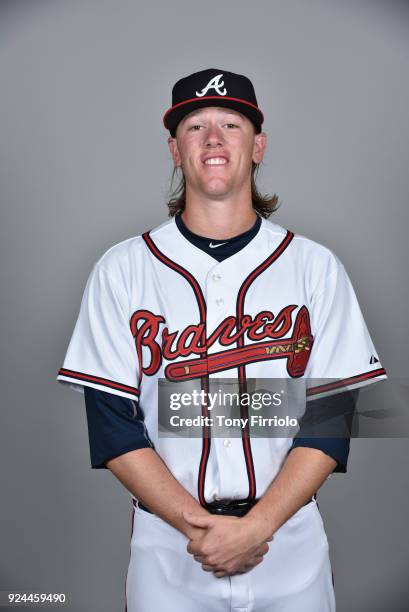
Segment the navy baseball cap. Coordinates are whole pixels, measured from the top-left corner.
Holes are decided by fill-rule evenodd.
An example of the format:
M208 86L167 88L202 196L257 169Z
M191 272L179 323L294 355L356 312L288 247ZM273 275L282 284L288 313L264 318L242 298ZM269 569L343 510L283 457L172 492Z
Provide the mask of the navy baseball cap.
M264 120L264 116L258 105L253 85L248 77L219 69L211 68L194 73L177 81L172 90L172 105L165 113L163 119L164 126L170 131L171 136L175 138L177 126L184 116L197 109L209 106L216 106L229 108L239 112L247 117L254 125L257 133L261 133L261 126Z

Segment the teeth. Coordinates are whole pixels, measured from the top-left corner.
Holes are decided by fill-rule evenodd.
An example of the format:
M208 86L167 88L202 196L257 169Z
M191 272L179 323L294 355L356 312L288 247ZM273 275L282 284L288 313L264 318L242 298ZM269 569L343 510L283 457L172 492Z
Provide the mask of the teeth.
M226 162L228 161L224 158L211 158L205 161L206 166L207 165L220 165L228 163Z

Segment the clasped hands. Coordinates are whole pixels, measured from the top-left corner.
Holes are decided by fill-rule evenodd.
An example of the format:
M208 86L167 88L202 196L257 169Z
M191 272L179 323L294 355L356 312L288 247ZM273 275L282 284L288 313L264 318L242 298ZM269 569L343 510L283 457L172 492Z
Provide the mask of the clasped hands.
M188 534L189 542L187 546L187 550L197 562L201 563L204 571L211 571L218 578L247 572L262 562L264 555L270 550L267 542L273 539L262 534L260 527L257 522L246 517L239 517L223 515L199 515L183 512L183 518L190 526Z

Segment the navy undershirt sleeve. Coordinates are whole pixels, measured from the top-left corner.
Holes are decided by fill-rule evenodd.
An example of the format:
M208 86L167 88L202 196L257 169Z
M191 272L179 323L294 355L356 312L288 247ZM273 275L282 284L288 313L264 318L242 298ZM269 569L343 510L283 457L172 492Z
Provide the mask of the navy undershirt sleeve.
M300 423L300 429L294 440L289 452L297 447L305 447L318 449L336 460L337 464L333 472L346 473L350 447L350 439L352 424L359 392L358 390L346 391L338 394L307 402L306 412Z
M129 399L113 394L85 386L84 391L88 428L91 463L92 468L106 468L106 462L113 458L134 450L153 446L146 429L143 412L139 405L138 401Z

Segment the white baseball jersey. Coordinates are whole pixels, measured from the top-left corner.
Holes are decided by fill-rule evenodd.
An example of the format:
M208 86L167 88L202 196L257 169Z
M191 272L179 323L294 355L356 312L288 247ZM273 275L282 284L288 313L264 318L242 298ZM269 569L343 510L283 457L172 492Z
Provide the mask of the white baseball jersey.
M325 379L316 386L308 385L308 398L317 398L349 388L360 387L387 378L370 337L352 286L343 265L332 250L263 218L257 235L239 252L219 262L189 242L172 219L146 234L128 239L110 248L96 263L87 282L78 318L58 380L80 391L86 385L132 399L138 398L145 414L146 427L156 450L179 482L202 503L218 499L260 497L278 473L292 444L292 438L210 438L166 438L158 436L158 377L172 380L207 379L213 377ZM300 581L314 583L313 571L320 572L327 552L326 538L314 503L298 511L279 532L284 539L278 562L271 553L272 562L286 568L284 557L285 541L290 535L300 557L308 562ZM318 546L314 563L310 559L312 545L299 541L289 528L298 520L312 520L321 531L322 547ZM140 520L161 527L160 541L165 532L177 541L184 537L158 518L144 514ZM263 562L248 575L262 578L269 565ZM201 572L200 581L212 580L193 559ZM202 610L218 609L213 602L208 601ZM246 584L247 605L252 587ZM311 599L311 610L321 610ZM334 609L331 601L323 610ZM326 587L330 571L326 565ZM302 610L309 610L305 598ZM250 580L246 574L237 580Z

